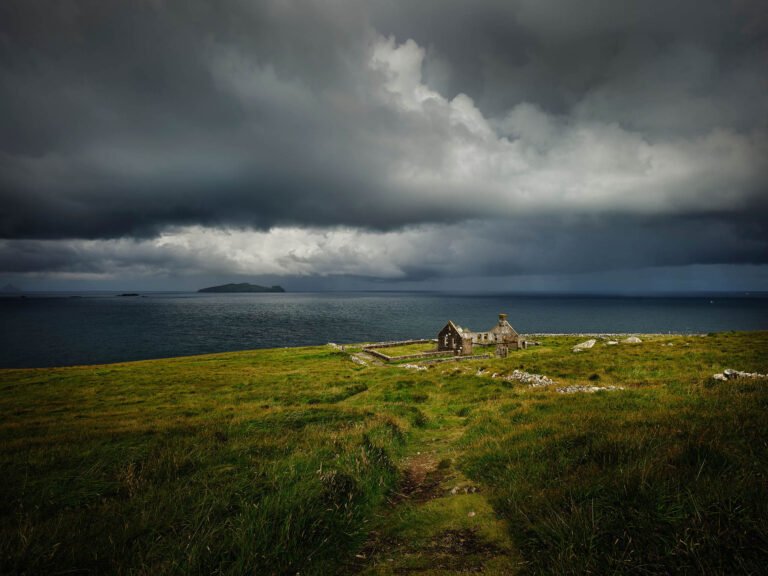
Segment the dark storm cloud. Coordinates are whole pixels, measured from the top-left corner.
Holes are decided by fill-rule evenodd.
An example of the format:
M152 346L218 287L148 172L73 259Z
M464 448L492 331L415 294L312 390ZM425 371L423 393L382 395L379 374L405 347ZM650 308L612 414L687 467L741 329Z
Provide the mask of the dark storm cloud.
M2 270L93 272L137 268L220 270L226 251L193 255L151 243L164 231L176 227L253 230L350 227L393 243L419 229L418 240L433 250L413 250L415 257L381 258L389 267L357 266L353 247L334 246L336 260L265 250L281 260L251 264L265 273L349 273L413 278L446 275L568 271L659 264L765 262L768 135L768 32L759 1L616 2L597 0L577 3L550 0L386 2L318 1L130 2L9 0L0 5L0 223ZM440 252L457 234L461 239L445 257ZM115 248L117 238L139 238ZM83 243L82 239L105 240L104 245Z
M152 234L168 223L218 223L223 221L269 227L278 218L295 219L286 204L295 203L296 219L310 218L317 205L337 191L359 187L366 167L364 158L357 161L360 171L335 169L333 156L348 157L354 144L329 140L334 122L318 115L323 104L314 101L317 93L344 89L342 58L355 58L351 43L359 47L366 28L350 14L325 13L317 7L295 3L229 3L216 9L206 3L96 2L12 2L3 4L2 62L0 126L3 134L0 162L0 189L10 208L0 221L0 234L9 237L107 237L128 234ZM244 94L237 94L239 80Z
M612 2L608 0L591 0L575 3L558 0L477 1L469 3L458 0L428 0L424 2L393 2L373 4L374 24L385 33L395 33L401 38L416 38L446 64L438 68L436 80L449 95L465 92L471 95L485 112L498 115L521 101L534 102L555 113L567 113L591 94L605 92L633 99L617 109L604 110L610 120L632 116L637 101L645 107L681 104L680 100L703 99L712 102L715 118L696 118L696 129L707 130L722 120L738 122L745 129L757 122L766 127L766 102L759 92L765 88L766 41L768 29L763 3L758 1L685 0L672 3L661 0L642 2ZM688 115L687 107L676 107L678 114ZM743 106L729 107L737 101Z
M403 279L422 279L446 276L483 276L488 277L512 275L596 272L630 267L679 266L694 264L768 264L768 227L764 220L748 219L738 222L722 220L712 216L691 216L675 219L629 218L619 215L612 217L541 217L511 226L507 221L486 221L457 226L441 235L439 244L446 248L443 258L429 258L428 253L432 246L413 249L416 254L401 265Z

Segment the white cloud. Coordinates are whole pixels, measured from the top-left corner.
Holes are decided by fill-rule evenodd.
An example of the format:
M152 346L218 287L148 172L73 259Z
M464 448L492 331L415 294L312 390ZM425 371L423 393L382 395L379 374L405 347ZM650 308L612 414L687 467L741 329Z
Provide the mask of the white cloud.
M608 270L625 268L631 255L631 266L683 265L693 261L719 263L764 261L766 244L747 227L733 226L717 222L693 220L645 222L643 235L634 232L635 223L622 218L575 217L532 219L511 223L505 219L407 227L398 231L380 232L341 227L325 228L276 227L268 231L193 226L170 229L154 239L136 240L0 241L0 267L15 273L36 275L43 271L51 277L92 277L241 276L282 276L299 277L354 276L396 281L465 276L507 276ZM7 268L6 262L26 261L27 268Z
M647 214L731 210L747 202L761 184L768 147L760 136L716 129L692 139L669 138L650 141L640 132L633 132L616 123L549 115L533 103L520 103L499 119L486 119L468 96L462 93L449 100L422 83L421 70L425 53L412 39L398 45L391 38L380 38L373 48L372 69L385 72L383 103L401 113L403 125L412 125L412 137L423 146L423 150L391 161L391 185L405 195L450 202L476 216L504 215L512 217L522 214L570 211L585 213L593 211Z

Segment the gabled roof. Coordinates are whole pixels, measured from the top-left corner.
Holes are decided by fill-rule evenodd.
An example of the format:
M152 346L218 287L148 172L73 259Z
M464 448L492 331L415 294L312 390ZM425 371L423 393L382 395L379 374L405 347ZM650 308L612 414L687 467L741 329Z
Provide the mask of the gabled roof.
M489 332L497 333L501 331L511 331L515 335L519 335L515 329L511 325L507 320L503 320L490 329Z
M471 332L467 329L465 329L456 324L451 320L449 320L446 326L450 326L462 335L466 333L467 334Z

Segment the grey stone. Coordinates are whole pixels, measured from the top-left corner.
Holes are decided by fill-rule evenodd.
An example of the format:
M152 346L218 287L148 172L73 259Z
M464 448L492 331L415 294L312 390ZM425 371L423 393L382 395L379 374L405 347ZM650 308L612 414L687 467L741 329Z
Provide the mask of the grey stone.
M751 373L747 372L730 369L725 369L722 374L725 377L722 379L726 379L751 378L753 379L758 378L768 378L768 375L755 372ZM713 378L718 379L716 374Z
M562 394L583 393L593 393L601 391L611 391L622 390L625 388L618 386L594 386L574 385L555 389L557 392Z
M595 345L596 341L595 339L591 339L576 345L576 346L572 347L574 352L578 351L582 351L588 349L590 349Z
M531 387L538 387L551 385L555 383L554 381L547 377L539 374L532 374L516 369L510 375L503 377L506 380L514 380L519 381Z
M408 364L403 364L399 366L406 369L409 369L419 371L426 371L427 367L419 365L407 363Z

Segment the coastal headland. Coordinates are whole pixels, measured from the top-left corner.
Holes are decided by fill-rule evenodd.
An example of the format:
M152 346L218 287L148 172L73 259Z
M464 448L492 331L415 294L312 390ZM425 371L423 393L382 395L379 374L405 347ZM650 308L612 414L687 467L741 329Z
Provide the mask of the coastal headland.
M388 348L389 362L367 352L362 343L273 349L66 368L0 370L0 464L4 484L0 517L0 572L294 574L760 573L768 555L768 379L768 331L691 335L535 335L536 345L498 357L438 362L415 357L430 350L426 342Z

